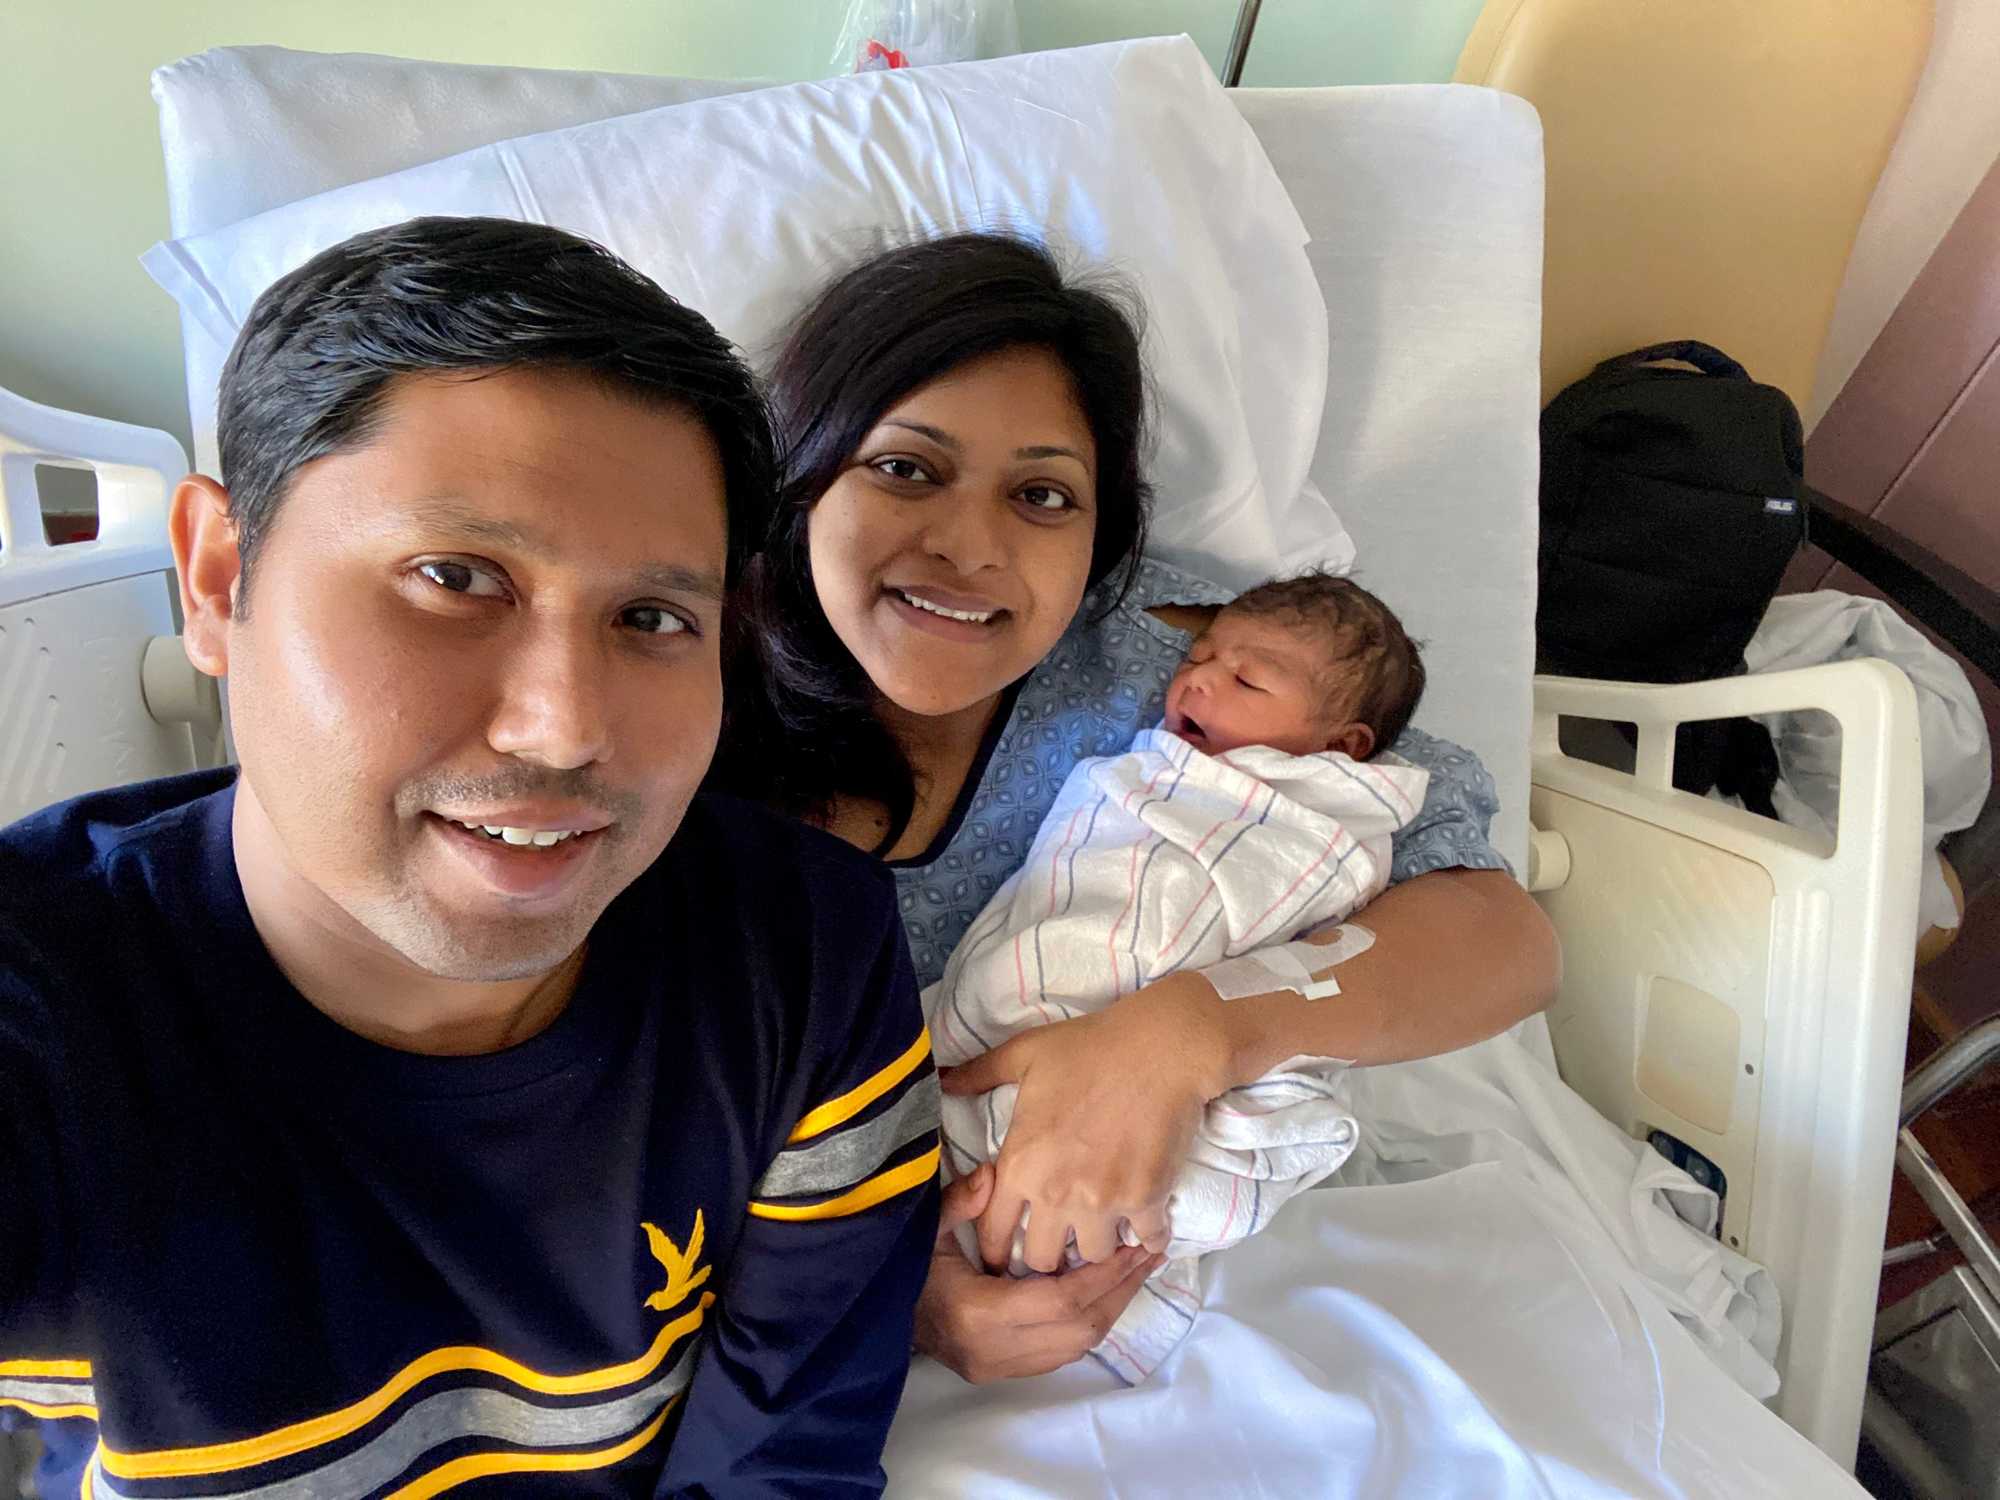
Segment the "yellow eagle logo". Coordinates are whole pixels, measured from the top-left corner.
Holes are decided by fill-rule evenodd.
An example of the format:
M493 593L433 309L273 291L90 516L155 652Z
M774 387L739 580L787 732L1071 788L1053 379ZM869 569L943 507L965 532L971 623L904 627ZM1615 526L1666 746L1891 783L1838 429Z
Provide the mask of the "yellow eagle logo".
M695 1267L704 1246L705 1228L702 1213L697 1209L686 1250L682 1251L666 1233L650 1222L641 1223L650 1252L666 1272L667 1282L663 1288L646 1299L646 1307L664 1312L679 1304L691 1292L709 1280L711 1267Z

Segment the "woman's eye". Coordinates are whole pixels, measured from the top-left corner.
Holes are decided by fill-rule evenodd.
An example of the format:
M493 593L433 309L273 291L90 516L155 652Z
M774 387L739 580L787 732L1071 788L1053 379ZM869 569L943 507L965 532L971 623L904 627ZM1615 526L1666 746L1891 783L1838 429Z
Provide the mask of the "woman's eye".
M929 477L921 465L909 458L892 456L876 460L872 466L877 472L896 480L908 482L922 480Z
M417 571L436 586L449 592L476 597L505 597L506 590L499 579L485 570L464 562L441 560L419 564Z
M622 611L620 619L628 627L643 634L669 636L687 632L690 628L687 621L673 611L657 606L634 606Z
M1032 508L1052 513L1056 513L1075 508L1075 501L1063 491L1047 486L1030 486L1020 492L1021 498Z

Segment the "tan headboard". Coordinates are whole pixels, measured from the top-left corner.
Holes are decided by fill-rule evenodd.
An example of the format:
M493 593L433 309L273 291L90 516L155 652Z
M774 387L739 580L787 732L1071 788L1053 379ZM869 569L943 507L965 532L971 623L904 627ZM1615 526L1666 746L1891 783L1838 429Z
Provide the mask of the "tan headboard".
M1544 400L1612 354L1667 339L1696 338L1718 345L1805 408L1853 239L1923 68L1932 32L1933 0L1488 0L1461 56L1455 79L1521 94L1541 112L1546 139L1547 193L1543 371Z

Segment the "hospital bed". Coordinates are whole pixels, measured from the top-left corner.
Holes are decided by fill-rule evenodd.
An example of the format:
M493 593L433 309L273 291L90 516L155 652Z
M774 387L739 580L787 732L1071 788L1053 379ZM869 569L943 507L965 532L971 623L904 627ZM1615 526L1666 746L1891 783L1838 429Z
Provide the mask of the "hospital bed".
M1344 524L1362 573L1426 642L1431 685L1419 723L1478 752L1503 803L1494 837L1559 926L1569 972L1552 1014L1458 1058L1369 1071L1356 1107L1373 1139L1356 1172L1213 1265L1198 1329L1157 1386L1112 1391L1087 1367L979 1392L921 1360L888 1454L893 1491L914 1494L1834 1494L1852 1462L1888 1189L1914 933L1919 792L1912 694L1894 670L1868 663L1676 689L1532 679L1544 177L1539 121L1523 101L1481 88L1407 87L1243 91L1230 96L1302 220L1310 275L1331 320L1309 472ZM487 211L533 212L538 183L500 143L554 131L567 150L612 140L700 176L705 160L671 155L676 129L707 128L741 84L464 67L250 48L205 53L156 74L175 236L148 263L181 302L197 465L214 473L213 399L220 363L253 286L348 230L426 210L465 211L503 177L514 198ZM1842 727L1841 835L1833 847L1671 788L1672 729L1682 720L1799 708L1827 711ZM879 78L740 95L736 149L759 166L729 181L745 200L786 191L770 142L788 109L813 110L866 86L914 119L939 83ZM1630 774L1572 760L1558 742L1564 715L1636 724L1638 764ZM1720 1202L1658 1158L1617 1144L1653 1131L1674 1137L1719 1169ZM986 99L1051 87L1065 62L1037 61L950 84ZM1725 1370L1755 1388L1773 1286L1785 1308L1773 1418ZM639 260L601 191L572 223ZM54 617L110 585L92 580L4 605ZM109 430L81 433L62 458L113 469ZM133 672L89 695L105 714L127 713L140 680ZM1714 1241L1661 1229L1663 1202L1714 1228ZM157 614L125 632L125 666L165 627ZM1240 515L1206 539L1220 554L1263 521ZM1256 570L1253 545L1210 570L1235 584ZM17 517L0 558L0 588L21 558ZM100 780L169 768L133 760ZM842 171L883 149L849 144ZM693 194L686 212L713 216L716 198ZM1204 538L1165 524L1199 559Z

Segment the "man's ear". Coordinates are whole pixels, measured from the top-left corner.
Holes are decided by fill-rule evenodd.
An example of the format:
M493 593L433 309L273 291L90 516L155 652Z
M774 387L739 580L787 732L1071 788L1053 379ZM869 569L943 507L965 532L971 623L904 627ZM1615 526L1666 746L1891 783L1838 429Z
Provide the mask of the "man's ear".
M1365 761L1375 750L1375 733L1371 727L1363 723L1350 723L1341 726L1327 739L1324 749L1343 753L1357 761Z
M218 483L202 475L190 475L177 486L170 505L169 530L184 620L184 644L189 660L204 674L219 678L227 675L230 629L237 616L242 567L236 526L230 512L229 493Z

